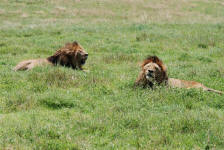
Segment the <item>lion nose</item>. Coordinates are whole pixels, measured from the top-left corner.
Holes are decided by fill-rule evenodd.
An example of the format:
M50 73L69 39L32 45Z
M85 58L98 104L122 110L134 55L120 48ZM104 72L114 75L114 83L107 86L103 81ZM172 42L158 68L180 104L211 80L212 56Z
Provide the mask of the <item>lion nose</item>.
M148 70L148 73L151 74L154 72L152 70Z

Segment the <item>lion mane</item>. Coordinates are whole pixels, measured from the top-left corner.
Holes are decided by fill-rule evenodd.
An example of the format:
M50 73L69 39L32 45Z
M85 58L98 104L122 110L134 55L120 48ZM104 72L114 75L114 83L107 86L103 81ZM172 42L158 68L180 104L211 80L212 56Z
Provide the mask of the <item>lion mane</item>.
M16 71L21 70L29 70L37 66L46 65L53 65L51 66L59 65L67 67L70 67L74 69L78 69L82 70L83 69L82 67L85 63L88 57L88 54L82 47L78 42L74 41L73 43L69 43L65 44L65 46L56 51L53 55L44 59L32 59L23 61L16 65L17 66L13 69Z
M159 85L163 83L168 86L174 88L188 88L186 89L193 88L200 88L204 90L205 91L209 91L214 92L220 94L224 94L222 93L224 92L213 89L207 87L201 83L193 81L189 81L172 78L168 78L166 66L164 64L161 59L160 59L156 56L150 56L144 60L141 66L141 70L137 79L135 83L135 86L149 87L153 88L154 86Z

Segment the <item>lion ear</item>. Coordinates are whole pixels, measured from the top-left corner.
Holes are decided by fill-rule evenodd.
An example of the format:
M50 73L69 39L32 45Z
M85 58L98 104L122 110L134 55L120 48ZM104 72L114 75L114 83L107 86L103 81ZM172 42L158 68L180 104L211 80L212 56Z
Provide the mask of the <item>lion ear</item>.
M74 45L72 46L78 46L78 42L76 41L75 40L72 44Z

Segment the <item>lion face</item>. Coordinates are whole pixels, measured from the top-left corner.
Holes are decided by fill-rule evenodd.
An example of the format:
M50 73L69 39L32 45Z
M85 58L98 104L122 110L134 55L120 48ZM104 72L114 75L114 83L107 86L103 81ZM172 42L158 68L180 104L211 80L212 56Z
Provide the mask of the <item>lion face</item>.
M88 57L88 53L83 50L77 50L76 54L76 58L80 65L84 65Z
M166 67L160 59L156 56L150 56L144 60L141 66L141 72L140 72L135 84L138 85L143 85L141 86L146 87L148 86L153 87L154 85L158 85L164 82L165 82L165 84L168 79Z
M160 67L155 63L149 63L147 64L143 67L145 76L148 81L155 83L158 76L160 76L162 73L162 71Z
M82 46L75 41L75 42L72 43L72 48L76 54L75 53L75 58L73 59L73 63L76 63L77 67L80 67L78 68L82 69L81 67L85 64L88 57L88 53L86 52Z
M74 53L75 51L75 56L74 60L79 64L77 65L84 65L88 57L88 54L84 49L78 42L74 41L73 43L68 43L67 42L66 47L72 49L73 51Z

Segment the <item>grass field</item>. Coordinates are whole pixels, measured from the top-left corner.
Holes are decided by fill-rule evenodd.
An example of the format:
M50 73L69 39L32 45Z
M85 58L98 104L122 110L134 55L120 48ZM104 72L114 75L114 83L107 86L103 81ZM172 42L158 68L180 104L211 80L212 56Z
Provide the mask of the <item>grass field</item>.
M0 0L0 146L0 150L11 149L39 149L48 150L56 149L60 150L71 149L77 150L88 149L125 149L129 150L140 149L194 149L198 150L205 149L219 150L224 149L224 96L193 89L171 89L163 87L154 90L137 88L133 88L134 83L140 69L138 64L148 55L158 55L168 67L169 77L198 81L210 87L224 92L224 0L112 0ZM84 68L90 70L89 72L75 71L71 69L62 67L37 67L30 71L15 72L11 69L20 61L31 58L44 58L49 56L66 43L78 40L90 55Z

